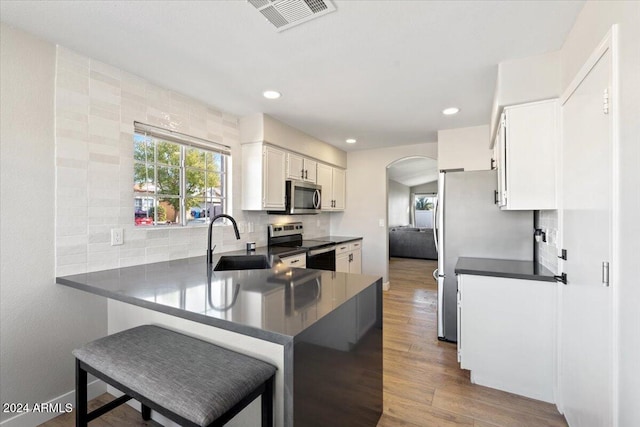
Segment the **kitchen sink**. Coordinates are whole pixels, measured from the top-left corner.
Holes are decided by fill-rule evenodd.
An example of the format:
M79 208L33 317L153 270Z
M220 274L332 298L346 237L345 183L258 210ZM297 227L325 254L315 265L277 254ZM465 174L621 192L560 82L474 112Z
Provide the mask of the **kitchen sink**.
M236 256L221 256L213 271L241 270L258 269L269 269L271 268L266 255L238 255Z

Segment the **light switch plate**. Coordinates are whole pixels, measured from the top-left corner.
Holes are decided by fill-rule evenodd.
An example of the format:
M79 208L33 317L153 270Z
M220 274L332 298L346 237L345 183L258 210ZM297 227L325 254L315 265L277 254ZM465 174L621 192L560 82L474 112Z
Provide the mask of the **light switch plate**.
M124 241L124 239L123 228L112 228L111 231L111 246L123 245Z

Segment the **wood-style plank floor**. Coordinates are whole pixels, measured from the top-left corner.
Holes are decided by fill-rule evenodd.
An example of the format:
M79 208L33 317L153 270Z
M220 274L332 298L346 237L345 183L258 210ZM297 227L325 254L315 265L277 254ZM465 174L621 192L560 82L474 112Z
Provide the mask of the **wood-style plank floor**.
M455 344L437 341L436 307L437 303L436 284L431 275L436 266L436 261L391 258L390 263L390 290L384 293L383 301L384 329L384 412L377 427L474 426L478 427L513 426L567 426L566 422L553 405L488 388L471 384L468 371L462 370L457 365ZM152 421L144 423L139 413L128 406L123 405L90 423L91 427L123 426L160 426ZM60 416L42 425L48 427L74 427L73 412ZM114 397L104 394L90 402L90 408L98 406Z
M468 371L460 369L457 360L455 344L437 341L437 285L431 274L437 266L437 261L391 258L389 271L390 290L384 293L383 301L384 383L384 413L377 427L468 426L488 427L493 426L567 426L564 418L553 405L470 383Z

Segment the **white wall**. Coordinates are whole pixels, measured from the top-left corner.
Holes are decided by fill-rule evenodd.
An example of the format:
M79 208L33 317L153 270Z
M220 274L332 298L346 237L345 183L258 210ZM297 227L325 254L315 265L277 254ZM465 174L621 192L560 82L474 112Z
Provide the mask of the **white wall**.
M240 211L241 162L238 118L176 92L159 87L137 76L58 46L56 92L56 120L57 238L57 276L205 255L207 226L160 228L136 227L133 223L133 126L135 121L170 129L230 146L232 159L231 176L233 214L241 230L241 240L236 240L231 227L214 227L213 242L218 252L242 249L246 241L254 241L260 246L266 244L267 224L284 219L259 212ZM309 237L329 234L330 216L326 213L303 219ZM124 246L110 246L110 229L121 226L124 230ZM254 232L245 232L249 222L253 223Z
M495 137L499 115L505 106L554 98L561 96L560 77L560 51L557 51L534 56L504 61L499 64L497 81L491 116L491 142Z
M388 222L389 226L408 225L410 222L410 218L409 209L411 201L410 200L410 188L396 181L389 179L388 182Z
M240 137L242 143L261 142L267 142L285 148L286 150L296 152L303 155L322 160L324 162L342 168L347 168L347 163L346 152L338 148L277 120L267 114L261 113L257 113L252 115L241 118L239 123L240 127Z
M479 126L438 131L438 169L455 169L462 168L466 170L489 170L491 166L491 159L493 152L489 147L490 133L489 125Z
M614 275L612 285L617 293L619 332L619 426L640 425L640 344L640 264L637 259L640 252L640 222L638 218L640 206L640 130L638 119L640 115L640 1L589 1L585 5L568 36L561 51L562 88L566 87L591 53L609 30L612 24L620 23L620 97L619 102L620 124L620 147L615 160L618 164L615 170L620 189L618 206L620 230L616 235L614 242L619 255L619 266L613 266Z
M71 351L81 344L106 334L106 303L104 299L55 284L55 218L54 106L55 46L0 23L1 114L1 152L0 261L1 268L0 325L0 393L2 402L27 403L46 402L74 389L74 361ZM16 414L1 412L0 420L4 421Z
M417 193L415 194L422 193L437 193L438 191L438 180L431 182L411 187L410 190L413 193Z
M438 155L438 147L436 143L416 144L350 152L346 153L348 163L346 189L346 210L342 213L333 213L331 220L331 233L335 235L354 235L363 237L363 274L382 276L384 282L388 281L388 236L386 220L387 212L387 180L386 167L396 161L407 157L420 156L436 159ZM384 225L378 224L381 219Z

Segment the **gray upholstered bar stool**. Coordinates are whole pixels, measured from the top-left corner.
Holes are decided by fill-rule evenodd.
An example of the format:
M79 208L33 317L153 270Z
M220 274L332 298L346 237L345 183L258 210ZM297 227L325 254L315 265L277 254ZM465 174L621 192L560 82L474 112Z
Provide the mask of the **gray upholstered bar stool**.
M220 347L213 344L156 326L145 325L104 337L73 351L76 361L76 426L83 427L89 422L132 398L142 403L142 419L149 420L150 410L154 410L183 426L222 426L260 395L262 403L262 426L273 426L273 391L276 366ZM125 395L87 414L87 372L122 391Z

